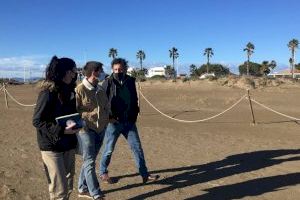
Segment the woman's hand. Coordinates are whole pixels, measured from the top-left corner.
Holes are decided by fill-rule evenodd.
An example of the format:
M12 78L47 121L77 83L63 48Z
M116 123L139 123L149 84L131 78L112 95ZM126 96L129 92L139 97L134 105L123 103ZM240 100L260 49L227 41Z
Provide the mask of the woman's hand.
M74 122L72 123L67 123L69 124L65 127L64 134L77 134L75 133L79 132L80 129L73 129L76 125L76 123Z

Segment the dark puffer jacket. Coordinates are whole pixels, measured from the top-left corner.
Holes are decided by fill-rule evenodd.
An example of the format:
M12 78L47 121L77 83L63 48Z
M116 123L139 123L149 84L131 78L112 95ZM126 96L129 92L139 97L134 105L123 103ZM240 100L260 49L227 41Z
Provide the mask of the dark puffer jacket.
M61 89L68 98L69 100L63 103L62 104L58 97L58 93L54 87L54 83L44 81L41 86L41 90L38 97L36 106L34 111L33 120L33 126L36 127L37 133L37 139L39 147L41 151L47 151L62 152L70 150L76 148L77 143L77 139L75 134L66 135L64 132L65 127L61 126L56 123L55 118L61 116L76 113L76 105L75 96L73 91L69 91L68 87L66 86Z

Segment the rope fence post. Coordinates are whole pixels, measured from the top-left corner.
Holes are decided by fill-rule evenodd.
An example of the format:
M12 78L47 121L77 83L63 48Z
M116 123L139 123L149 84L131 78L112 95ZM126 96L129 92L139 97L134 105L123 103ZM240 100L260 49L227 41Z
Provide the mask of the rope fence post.
M3 87L2 87L4 94L5 102L7 110L9 108L8 103L6 90L6 86L4 82L3 84Z
M252 117L252 123L255 124L255 118L253 109L252 104L251 98L250 95L250 91L248 88L247 92L249 103Z

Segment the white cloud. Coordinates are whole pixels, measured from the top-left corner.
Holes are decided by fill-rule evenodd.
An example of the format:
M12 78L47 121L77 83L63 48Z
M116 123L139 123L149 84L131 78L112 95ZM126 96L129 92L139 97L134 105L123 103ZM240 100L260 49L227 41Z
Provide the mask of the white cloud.
M35 71L43 71L45 68L47 61L48 63L49 58L48 56L36 55L32 56L28 56L10 57L6 57L0 58L0 70L5 71L5 70L12 71L23 71L25 66L25 69Z

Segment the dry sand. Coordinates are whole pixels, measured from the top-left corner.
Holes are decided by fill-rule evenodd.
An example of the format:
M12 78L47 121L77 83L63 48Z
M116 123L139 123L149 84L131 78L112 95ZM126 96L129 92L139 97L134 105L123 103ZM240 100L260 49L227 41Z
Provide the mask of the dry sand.
M152 109L145 101L141 100L141 114L137 122L148 167L151 173L162 175L158 182L145 185L141 185L141 179L136 173L133 157L125 140L121 137L116 147L110 167L110 175L119 178L119 182L113 185L100 184L108 199L192 199L217 200L244 199L295 200L300 199L300 130L299 124L253 105L257 124L252 126L248 100L244 100L234 109L215 119L202 123L186 124L173 121L162 116ZM5 109L4 96L1 92L0 100L0 199L48 199L47 183L43 170L40 152L37 147L36 134L31 122L33 107L21 107L9 100L9 109ZM221 86L215 82L206 81L167 83L155 82L142 83L143 91L149 100L160 109L166 113L177 118L191 120L204 118L219 113L237 101L246 91L242 89ZM300 118L300 87L293 85L279 85L281 86L251 90L252 95L255 99L283 113ZM14 97L24 103L30 104L35 102L37 95L32 85L25 86L9 86L8 89ZM71 199L78 199L76 187L81 161L81 157L76 157L76 179L74 191Z

